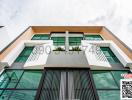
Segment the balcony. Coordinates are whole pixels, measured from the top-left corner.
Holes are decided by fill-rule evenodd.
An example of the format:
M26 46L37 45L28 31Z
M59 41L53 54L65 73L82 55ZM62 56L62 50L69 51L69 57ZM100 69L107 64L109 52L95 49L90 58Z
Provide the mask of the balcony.
M85 51L86 57L90 66L92 67L90 68L101 69L125 69L123 68L127 67L132 64L132 61L118 48L120 47L118 47L111 41L106 41L108 40L102 41L92 41L82 40L82 47L86 47L82 49Z

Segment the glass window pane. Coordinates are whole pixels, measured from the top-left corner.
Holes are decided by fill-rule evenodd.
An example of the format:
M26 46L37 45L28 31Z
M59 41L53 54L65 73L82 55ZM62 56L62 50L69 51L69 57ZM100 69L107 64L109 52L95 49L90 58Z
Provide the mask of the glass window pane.
M112 63L116 63L114 59L111 57L106 57L109 62Z
M70 46L74 46L78 44L75 42L70 42L69 44Z
M0 80L0 88L6 88L8 85L9 79L6 73L5 72L1 75Z
M16 84L17 84L19 79L21 76L23 72L22 70L7 70L6 72L1 75L0 80L0 88L15 88Z
M52 39L55 46L64 45L65 45L65 37L51 37L51 39Z
M34 90L7 90L3 91L3 92L0 97L0 100L34 100L36 93L36 91Z
M52 37L51 39L55 42L65 42L65 37Z
M12 95L11 94L10 100L21 100L19 99L24 100L34 100L36 93L36 91L34 90L15 90Z
M55 44L53 45L58 46L58 43L56 42L53 43Z
M129 72L127 71L111 71L111 72L113 75L115 79L119 86L120 86L120 79L122 79L124 78L120 75L123 74L127 74Z
M103 40L103 38L99 35L85 35L85 39L88 40Z
M39 82L41 78L42 73L40 72L42 71L24 71L24 73L17 87L18 88L29 88L34 89L38 88Z
M41 37L37 36L33 36L32 40L40 40Z
M98 90L99 99L102 100L120 100L120 91L116 90Z
M16 59L15 62L19 62L22 63L26 62L28 58L33 50L34 47L25 47L21 53Z
M105 52L109 53L109 56L113 56L111 57L116 56L114 54L109 47L100 47L103 52Z
M32 40L48 40L49 39L49 35L47 34L37 34L33 36Z
M6 71L6 73L8 77L8 79L9 79L7 88L14 88L18 82L20 77L21 77L21 76L23 72L23 70L10 70Z
M110 72L108 71L92 71L93 75L93 78L97 89L117 89L118 87L113 78Z
M48 40L49 39L49 35L48 34L44 34L41 36L41 40Z
M81 45L81 42L77 42L76 44L77 46Z
M100 48L103 52L107 59L110 63L120 63L120 62L116 56L114 54L109 47L100 47Z
M48 40L50 38L48 37L41 37L41 40Z
M63 42L58 42L57 45L65 45L65 43Z
M65 38L61 37L57 40L59 40L59 42L64 42L65 40Z
M0 90L1 96L0 95L0 100L9 100L9 98L13 91L9 90Z
M81 45L81 40L84 38L80 37L69 37L69 45L72 46Z
M24 49L20 55L21 56L29 56L31 53L33 49L33 47L31 48L29 47L28 49L27 47L25 48Z
M22 56L18 57L17 58L15 61L16 62L26 62L28 58L29 57L20 57Z
M117 57L112 57L113 59L116 63L120 63L120 62Z
M110 55L108 51L103 51L104 55L109 57Z

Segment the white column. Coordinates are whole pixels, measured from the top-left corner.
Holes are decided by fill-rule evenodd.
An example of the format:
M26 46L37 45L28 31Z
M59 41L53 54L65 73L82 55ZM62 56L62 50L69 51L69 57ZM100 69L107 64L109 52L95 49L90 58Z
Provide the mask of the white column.
M60 85L60 89L59 100L65 100L66 98L66 94L65 96L66 92L66 80L67 82L66 77L66 72L61 72L61 76Z
M69 33L70 32L66 31L65 40L65 47L66 51L69 51Z

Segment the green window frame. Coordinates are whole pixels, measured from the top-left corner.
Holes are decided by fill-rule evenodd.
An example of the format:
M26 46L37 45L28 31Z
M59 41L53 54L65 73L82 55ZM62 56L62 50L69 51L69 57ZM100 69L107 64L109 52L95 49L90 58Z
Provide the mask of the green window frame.
M109 62L112 63L120 63L120 61L118 59L109 47L100 47L100 48Z
M17 62L21 63L25 63L32 52L34 47L25 47L23 50L16 59L15 62L15 63L19 63Z
M59 97L64 97L64 99L69 99L92 100L120 100L120 79L124 78L120 75L123 74L130 73L130 70L91 70L87 68L77 68L79 69L73 68L57 68L45 68L44 70L42 69L5 69L0 75L0 99L3 100L3 99L8 100L19 100L20 98L24 100L30 99L31 100L51 100L62 99ZM61 92L62 94L59 93Z
M39 83L41 79L42 73L43 70L36 70L30 69L32 70L26 69L5 69L1 75L0 76L0 100L20 100L18 99L27 100L34 100L37 92L38 91Z
M99 35L85 35L85 40L103 40L103 38Z
M69 45L72 46L77 46L81 45L81 40L83 40L83 37L69 37Z
M123 77L121 77L121 74L129 73L131 71L127 70L110 70L112 71L104 70L99 71L101 70L92 70L92 74L95 85L99 98L99 100L107 100L105 99L110 100L120 100L120 79L123 79Z
M49 36L50 38L49 34L35 34L32 38L32 40L49 40Z
M61 46L65 45L65 37L51 37L51 40L53 40L53 44L56 46Z

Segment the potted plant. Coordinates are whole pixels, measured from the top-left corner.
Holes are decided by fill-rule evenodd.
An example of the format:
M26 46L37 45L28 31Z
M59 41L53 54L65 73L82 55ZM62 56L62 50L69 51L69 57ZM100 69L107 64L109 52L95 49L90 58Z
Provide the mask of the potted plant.
M78 47L71 47L73 48L69 51L80 51L82 50Z
M53 51L65 51L65 49L60 47L58 47Z

